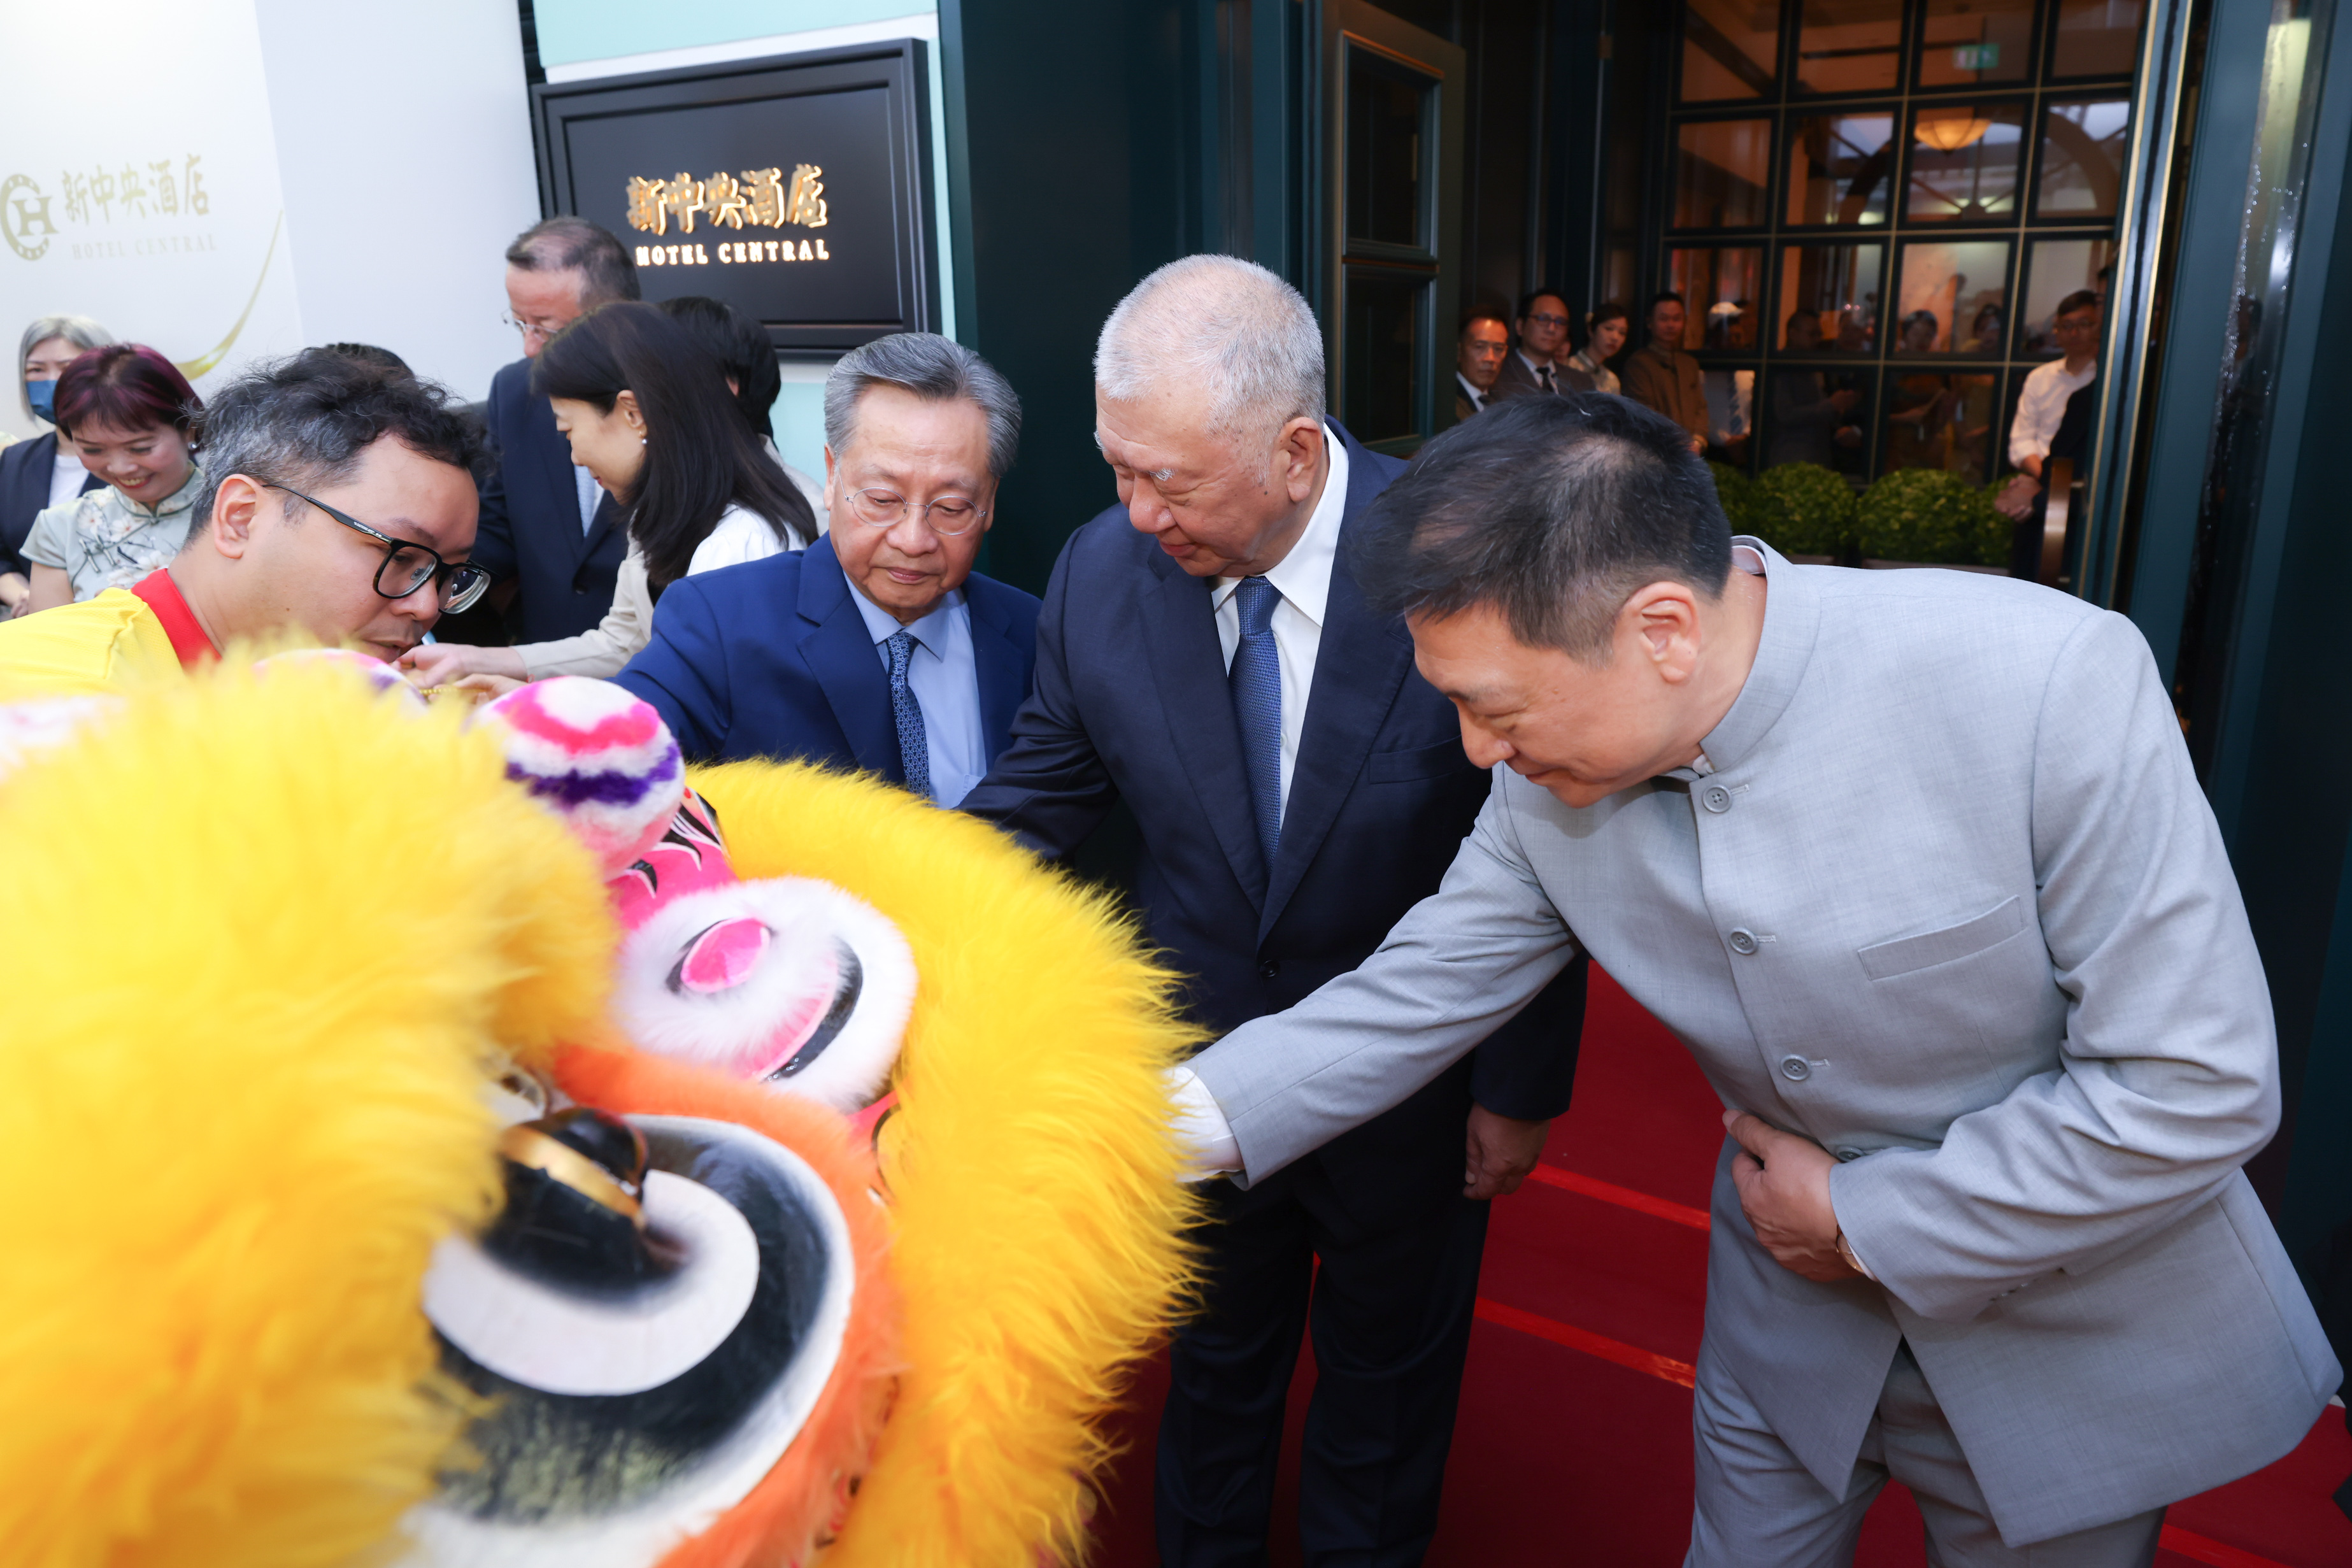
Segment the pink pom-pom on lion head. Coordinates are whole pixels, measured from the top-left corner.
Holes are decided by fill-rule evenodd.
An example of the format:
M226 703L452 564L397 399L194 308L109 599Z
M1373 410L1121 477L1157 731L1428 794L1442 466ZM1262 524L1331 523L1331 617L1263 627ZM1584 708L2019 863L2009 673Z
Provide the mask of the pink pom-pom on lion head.
M615 684L584 678L559 677L527 685L486 705L481 716L503 728L509 774L562 816L598 858L608 878L627 868L662 838L685 795L684 764L678 745L654 708Z

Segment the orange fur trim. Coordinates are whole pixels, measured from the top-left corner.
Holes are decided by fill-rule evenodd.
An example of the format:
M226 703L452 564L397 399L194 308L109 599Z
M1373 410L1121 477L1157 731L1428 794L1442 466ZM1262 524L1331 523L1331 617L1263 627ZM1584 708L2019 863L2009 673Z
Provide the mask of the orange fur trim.
M840 1357L805 1426L767 1477L708 1530L667 1554L660 1568L783 1568L811 1562L842 1525L851 1490L866 1471L886 1420L900 1363L899 1303L886 1264L890 1235L886 1212L874 1194L878 1183L870 1152L858 1144L840 1114L814 1101L646 1053L576 1048L560 1058L556 1077L564 1091L582 1103L616 1113L691 1116L734 1123L761 1133L803 1158L827 1184L846 1219L856 1262L855 1297Z

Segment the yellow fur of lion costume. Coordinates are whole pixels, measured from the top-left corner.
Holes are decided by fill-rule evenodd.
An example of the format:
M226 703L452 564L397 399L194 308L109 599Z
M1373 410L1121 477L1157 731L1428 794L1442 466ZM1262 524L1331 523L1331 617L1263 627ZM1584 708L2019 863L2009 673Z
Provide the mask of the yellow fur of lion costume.
M398 1558L401 1514L428 1493L464 1416L440 1383L417 1282L439 1237L487 1220L499 1190L481 1085L506 1055L544 1067L563 1045L613 1046L603 1008L615 931L589 855L504 775L498 745L444 708L415 716L335 668L222 671L136 695L0 778L0 830L12 847L0 940L16 980L0 1037L0 1144L12 1153L13 1223L0 1255L0 1535L10 1561L64 1567L289 1568ZM886 1150L890 1272L904 1303L897 1401L828 1568L1022 1567L1081 1550L1084 1478L1105 1456L1097 1425L1127 1364L1168 1325L1187 1277L1181 1233L1191 1215L1160 1078L1190 1043L1157 969L1106 900L1048 870L992 831L873 782L801 767L740 764L700 776L742 874L831 879L890 916L914 949L919 979ZM754 1542L727 1560L770 1562Z

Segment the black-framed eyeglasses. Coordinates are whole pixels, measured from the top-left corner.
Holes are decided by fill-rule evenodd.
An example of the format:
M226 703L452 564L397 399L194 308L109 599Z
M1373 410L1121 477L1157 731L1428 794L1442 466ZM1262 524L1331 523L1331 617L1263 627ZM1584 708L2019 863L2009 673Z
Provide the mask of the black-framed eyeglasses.
M1531 313L1524 319L1537 324L1565 327L1569 325L1569 317L1548 313Z
M437 579L440 605L444 613L459 613L478 603L491 583L488 570L470 563L450 563L424 544L395 539L325 503L284 485L259 481L264 488L276 489L302 500L342 524L386 546L386 553L373 579L374 592L389 601L405 599Z
M931 531L941 537L956 537L969 531L990 515L963 498L944 498L921 506L886 489L869 489L851 492L847 499L853 514L862 525L877 528L892 527L913 511L919 512Z

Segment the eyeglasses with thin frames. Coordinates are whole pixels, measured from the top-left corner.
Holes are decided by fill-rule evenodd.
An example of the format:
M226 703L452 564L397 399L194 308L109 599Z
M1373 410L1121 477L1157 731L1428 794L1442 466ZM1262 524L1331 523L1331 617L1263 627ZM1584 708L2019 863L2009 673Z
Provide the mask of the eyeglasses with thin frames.
M387 552L373 578L373 589L381 597L395 601L407 598L437 579L439 603L444 613L458 613L471 607L488 588L492 577L487 569L470 563L450 563L426 545L394 538L289 486L257 480L263 488L275 489L306 502L340 523L384 545Z
M865 527L891 528L915 510L934 533L943 538L959 537L985 521L989 514L963 498L949 497L921 506L886 489L872 489L852 491L847 498L853 516Z
M527 336L536 335L543 340L551 338L562 331L565 323L546 324L524 320L509 310L501 314L500 319L503 323Z

